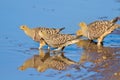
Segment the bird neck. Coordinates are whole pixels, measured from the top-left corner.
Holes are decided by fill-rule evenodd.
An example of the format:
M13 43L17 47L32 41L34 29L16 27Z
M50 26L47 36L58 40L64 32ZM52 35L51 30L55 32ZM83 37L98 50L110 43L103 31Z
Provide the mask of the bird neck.
M83 36L87 37L88 29L88 28L89 27L86 26L82 27L82 30Z
M25 29L27 30L24 30L26 34L27 35L32 38L34 38L35 34L35 31L29 28Z
M25 69L33 67L33 63L32 59L28 59L23 65L24 69L25 71Z
M48 69L48 64L50 63L45 64L47 63L43 63L40 68L40 72L43 72Z

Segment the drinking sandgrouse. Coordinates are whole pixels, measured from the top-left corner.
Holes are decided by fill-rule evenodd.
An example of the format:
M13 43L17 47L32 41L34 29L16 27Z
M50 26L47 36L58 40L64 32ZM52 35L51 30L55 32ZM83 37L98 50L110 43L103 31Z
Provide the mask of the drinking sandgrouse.
M57 34L64 29L64 27L59 29L51 28L40 27L34 28L29 28L29 27L25 25L21 25L23 26L20 26L20 29L24 31L27 36L31 37L34 41L39 42L40 42L39 50L40 49L45 45L47 44L45 42L42 37L41 39L41 35L40 37L38 33L40 31L44 31L49 34Z
M39 31L39 35L43 38L48 45L49 46L50 46L54 48L58 48L54 51L61 50L62 50L67 46L73 44L79 41L79 39L80 41L79 36L75 36L68 34L48 34L47 32L43 31Z

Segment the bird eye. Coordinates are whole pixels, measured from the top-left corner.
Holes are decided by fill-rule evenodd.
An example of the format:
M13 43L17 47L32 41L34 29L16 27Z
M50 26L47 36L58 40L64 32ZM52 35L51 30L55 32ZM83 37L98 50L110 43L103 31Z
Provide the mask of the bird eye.
M25 28L25 26L22 27Z
M42 30L41 32L43 32Z

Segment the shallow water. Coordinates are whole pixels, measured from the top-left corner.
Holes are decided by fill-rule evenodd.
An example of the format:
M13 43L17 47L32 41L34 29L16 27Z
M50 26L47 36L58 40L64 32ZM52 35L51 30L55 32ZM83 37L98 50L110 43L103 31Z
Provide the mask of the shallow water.
M55 80L66 80L64 79L73 80L119 80L120 78L120 29L118 29L104 39L104 47L97 48L96 44L90 42L86 40L81 41L76 44L66 47L63 53L65 55L55 55L51 54L47 57L43 57L45 52L45 56L46 55L50 52L46 53L47 46L44 47L43 52L40 52L43 50L38 51L39 44L35 42L24 34L19 28L19 26L24 24L29 26L32 27L42 26L58 28L62 27L66 27L67 28L61 32L66 33L75 33L79 28L78 24L83 21L87 23L89 23L96 20L103 20L111 19L117 16L120 16L120 1L118 0L75 0L65 0L67 1L62 0L58 1L54 0L36 0L32 1L28 0L18 0L20 1L12 0L9 1L5 0L1 0L0 5L0 11L1 9L0 16L0 43L1 41L0 48L0 80L9 80L7 79L16 80L41 80L39 79L46 80L50 79ZM53 64L52 63L52 61L57 63L58 62L53 60L56 56L61 58L58 60L62 65L67 64L64 70L58 70L49 66L49 68L44 69L44 72L38 72L37 67L34 66L41 66L42 64L37 64L38 63L42 60L43 62L47 60L46 65L50 65L49 63ZM22 66L25 61L29 59L33 59L33 61L37 61L36 62L36 65L34 62L28 65L27 64L27 69L23 71L20 70L20 66ZM42 59L41 58L39 59L39 54L41 54ZM38 56L36 59L34 56ZM120 21L117 23L120 24Z

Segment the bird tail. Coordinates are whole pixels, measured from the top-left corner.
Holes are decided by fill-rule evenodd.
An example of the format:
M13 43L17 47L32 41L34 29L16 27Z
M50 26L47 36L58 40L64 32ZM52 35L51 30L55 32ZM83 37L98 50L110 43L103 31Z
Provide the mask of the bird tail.
M75 36L75 38L67 42L67 44L74 44L80 41L80 39L81 41L80 36Z
M77 35L75 39L79 39L81 36L82 35Z
M116 23L119 19L120 21L120 16L118 17L117 17L111 20L112 23Z
M114 25L116 28L120 28L120 24L116 24Z
M74 44L80 41L79 39L75 39L68 41L63 45L67 46L73 44Z
M65 29L65 27L63 27L58 30L61 31Z

